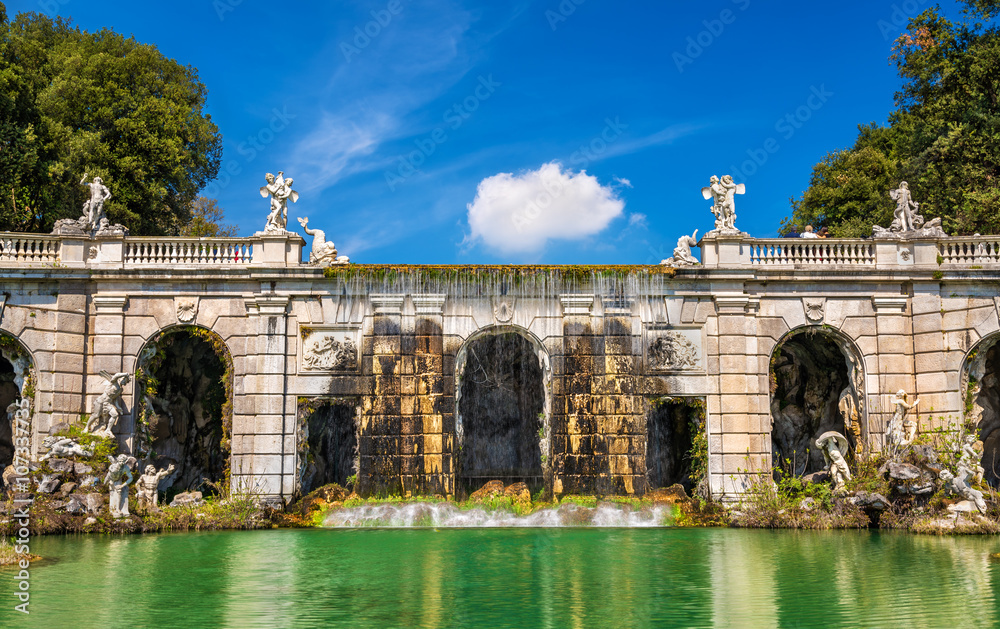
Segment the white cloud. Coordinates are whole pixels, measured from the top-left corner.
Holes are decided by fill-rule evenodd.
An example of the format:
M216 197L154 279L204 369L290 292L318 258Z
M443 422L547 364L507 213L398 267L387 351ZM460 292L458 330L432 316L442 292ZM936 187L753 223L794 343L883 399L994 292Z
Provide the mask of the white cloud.
M596 178L583 171L575 173L564 169L558 161L542 165L538 170L517 174L501 173L483 180L478 186L476 198L468 207L468 220L471 232L468 240L475 242L480 240L490 248L506 253L540 253L550 239L578 240L599 233L623 213L625 203L611 187L601 185Z

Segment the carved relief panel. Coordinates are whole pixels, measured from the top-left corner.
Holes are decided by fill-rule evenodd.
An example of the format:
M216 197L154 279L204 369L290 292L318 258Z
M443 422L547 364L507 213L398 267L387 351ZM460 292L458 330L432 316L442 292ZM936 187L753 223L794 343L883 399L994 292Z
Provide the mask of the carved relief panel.
M301 338L300 373L320 372L357 371L360 359L359 348L360 326L312 326L300 328Z
M646 336L646 361L647 371L654 372L680 372L703 371L704 367L702 332L701 328L695 327L658 326L647 329Z

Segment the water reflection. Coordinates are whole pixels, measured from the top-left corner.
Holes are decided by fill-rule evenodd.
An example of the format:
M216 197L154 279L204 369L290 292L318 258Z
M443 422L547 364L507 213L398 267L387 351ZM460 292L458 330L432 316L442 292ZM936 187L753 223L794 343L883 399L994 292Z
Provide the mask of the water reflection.
M13 617L11 608L0 608L0 626L58 626L385 627L716 627L997 626L998 565L988 563L988 554L999 550L995 538L944 538L858 532L747 531L735 530L561 528L555 529L397 530L288 530L235 533L39 539L32 549L61 560L33 568L31 618ZM12 573L0 571L0 588L8 592L15 586Z

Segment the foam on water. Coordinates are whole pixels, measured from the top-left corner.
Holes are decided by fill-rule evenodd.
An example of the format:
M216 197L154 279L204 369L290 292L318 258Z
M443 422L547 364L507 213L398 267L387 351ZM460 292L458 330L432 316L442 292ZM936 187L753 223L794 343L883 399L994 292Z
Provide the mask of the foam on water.
M339 509L329 514L324 521L324 526L335 528L355 528L378 527L399 528L412 527L455 528L491 528L502 527L551 528L576 526L606 528L662 527L670 525L674 510L668 506L655 506L638 510L606 504L601 504L593 508L570 504L540 510L524 516L502 511L488 511L480 508L462 509L451 503L412 503L402 505L382 504Z

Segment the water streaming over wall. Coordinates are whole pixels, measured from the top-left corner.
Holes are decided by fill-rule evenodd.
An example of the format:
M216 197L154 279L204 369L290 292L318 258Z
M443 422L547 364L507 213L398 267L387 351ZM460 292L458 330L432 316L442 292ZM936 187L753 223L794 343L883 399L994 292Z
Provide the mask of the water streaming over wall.
M524 516L502 511L489 511L480 508L464 509L449 503L412 503L401 505L385 504L339 509L329 514L323 526L337 528L398 527L470 528L514 527L533 528L582 527L610 528L670 526L674 513L673 506L657 506L634 509L627 505L599 504L594 508L568 503L551 508L543 509Z

